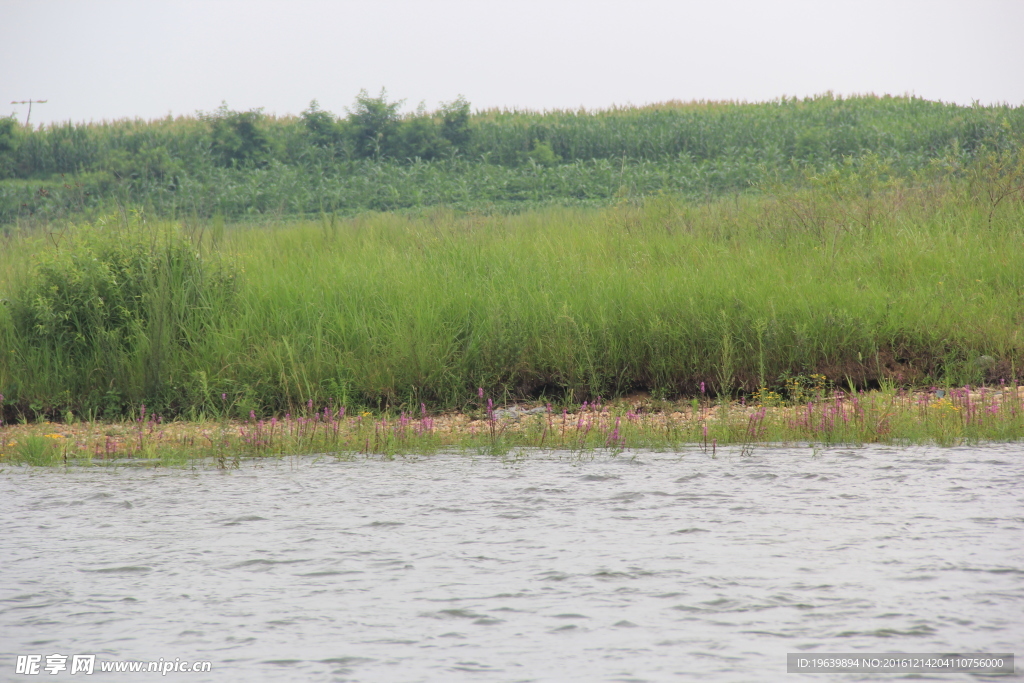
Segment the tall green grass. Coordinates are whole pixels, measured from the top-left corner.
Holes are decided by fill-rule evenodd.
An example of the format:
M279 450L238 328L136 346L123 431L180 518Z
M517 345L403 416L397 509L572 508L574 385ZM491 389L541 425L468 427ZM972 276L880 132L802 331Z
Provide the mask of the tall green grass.
M9 415L116 415L144 403L153 411L190 415L230 410L239 415L292 410L307 404L461 408L482 388L500 400L542 396L573 400L643 391L666 397L698 394L701 388L723 396L785 386L787 378L818 372L840 386L959 384L1016 378L1020 367L1024 244L1024 164L1020 155L1003 153L917 187L852 164L812 178L808 189L778 187L775 194L693 202L670 192L601 209L554 207L511 215L462 214L442 208L416 215L369 213L345 220L333 216L266 227L146 223L144 215L112 217L104 223L10 233L0 256L0 385Z

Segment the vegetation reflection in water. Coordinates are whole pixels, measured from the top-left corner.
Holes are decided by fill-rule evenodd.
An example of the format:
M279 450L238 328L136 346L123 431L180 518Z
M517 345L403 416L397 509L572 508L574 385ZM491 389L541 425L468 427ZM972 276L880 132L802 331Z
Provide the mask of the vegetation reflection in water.
M740 447L739 455L748 455L759 445L805 443L815 446L875 443L956 445L1024 439L1024 390L1005 383L1001 386L913 392L893 389L865 392L820 389L800 402L787 401L767 390L753 401L716 401L705 396L682 404L637 397L606 403L599 400L573 407L495 408L492 400L482 398L468 412L431 415L424 404L418 413L348 414L344 407L307 405L300 414L241 421L224 418L196 422L166 421L141 406L134 420L110 423L87 422L6 425L0 429L0 463L37 465L88 464L184 465L205 462L222 468L238 466L243 459L320 453L339 458L374 456L386 458L454 451L503 457L515 452L556 451L582 457L599 453L626 454L635 449L657 450L696 449L714 458L722 446Z

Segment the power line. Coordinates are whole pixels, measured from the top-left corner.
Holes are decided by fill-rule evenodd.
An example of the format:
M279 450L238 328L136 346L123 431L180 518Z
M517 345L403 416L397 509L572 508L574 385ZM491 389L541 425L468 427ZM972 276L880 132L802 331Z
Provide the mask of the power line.
M12 101L11 104L29 104L28 112L26 118L25 126L28 127L31 113L32 103L47 103L47 100L37 100L27 99L29 100L17 101Z

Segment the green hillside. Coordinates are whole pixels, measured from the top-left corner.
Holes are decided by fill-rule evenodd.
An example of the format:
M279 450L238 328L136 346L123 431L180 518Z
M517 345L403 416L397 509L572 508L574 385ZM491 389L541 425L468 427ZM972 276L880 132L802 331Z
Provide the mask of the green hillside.
M320 109L313 103L300 116L278 118L227 109L176 119L52 125L28 130L12 119L0 119L0 224L33 223L76 216L95 217L121 207L142 207L153 217L203 220L220 214L229 220L412 209L441 205L487 213L517 211L541 205L589 206L666 191L702 199L779 182L793 183L837 166L881 159L897 177L911 178L940 163L964 166L984 150L1006 150L1024 135L1024 107L953 105L906 97L820 97L757 103L676 103L595 111L473 111L462 98L431 112L400 113L402 103L362 93L343 117Z

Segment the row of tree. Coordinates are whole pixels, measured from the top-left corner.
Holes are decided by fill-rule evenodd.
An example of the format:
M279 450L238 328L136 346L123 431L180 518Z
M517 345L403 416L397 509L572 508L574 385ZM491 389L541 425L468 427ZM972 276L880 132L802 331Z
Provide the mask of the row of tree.
M290 161L315 159L320 161L368 159L381 160L431 160L463 156L470 138L470 103L462 96L429 113L422 106L410 115L401 112L404 101L389 101L385 90L375 97L362 90L345 117L321 109L315 99L299 117L276 118L265 115L261 109L234 112L225 104L213 112L199 113L197 117L152 122L126 121L109 124L56 125L33 130L20 125L14 117L0 118L0 178L38 178L53 175L108 171L125 178L170 176L206 164L231 168L268 166L273 160Z
M470 103L463 97L442 105L436 112L426 112L422 106L413 114L403 116L401 112L403 101L388 102L386 91L374 98L362 90L346 117L339 117L320 108L315 99L299 117L306 141L331 158L414 159L433 160L457 155L464 150L469 140ZM210 123L212 134L212 150L220 165L231 166L248 164L263 165L275 156L271 137L261 125L263 116L260 110L241 112L231 111L224 105L213 113L200 117Z

